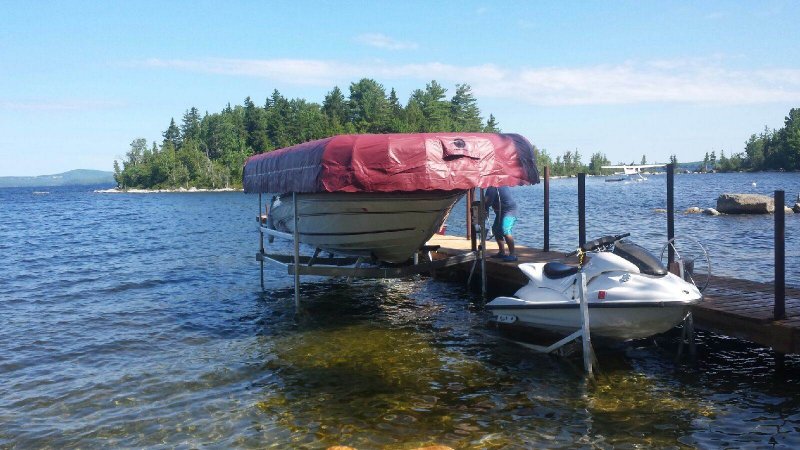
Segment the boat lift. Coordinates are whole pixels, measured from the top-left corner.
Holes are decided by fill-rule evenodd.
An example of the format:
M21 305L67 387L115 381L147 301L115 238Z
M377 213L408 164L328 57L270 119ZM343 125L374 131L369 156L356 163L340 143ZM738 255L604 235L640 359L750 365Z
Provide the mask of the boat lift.
M428 273L435 270L456 265L472 262L471 274L473 274L480 261L481 281L481 292L485 297L486 289L485 253L487 232L485 223L486 213L484 206L484 189L480 189L480 202L474 202L477 206L468 204L468 215L477 212L479 228L479 245L470 252L433 260L432 254L439 246L424 246L413 256L413 264L397 266L362 267L366 262L365 257L353 257L335 256L331 254L327 257L320 257L322 249L316 248L312 256L300 256L300 243L299 238L302 215L298 214L298 204L297 193L292 192L294 233L287 233L268 228L263 208L262 193L259 193L259 203L258 228L260 241L259 252L255 255L260 264L260 282L264 290L264 266L265 262L285 268L289 274L294 276L294 302L297 309L301 308L300 297L300 275L309 275L335 277L339 276L363 278L400 278L421 273ZM293 253L289 254L267 253L264 241L265 235L269 237L270 242L276 237L293 243ZM428 262L419 262L419 252L428 253ZM467 195L468 203L472 195Z

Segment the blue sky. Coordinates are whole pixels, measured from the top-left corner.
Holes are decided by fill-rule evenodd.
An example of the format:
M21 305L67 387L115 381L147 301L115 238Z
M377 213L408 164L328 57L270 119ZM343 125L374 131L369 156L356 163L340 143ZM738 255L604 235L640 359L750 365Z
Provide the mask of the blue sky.
M613 161L665 161L674 152L680 161L701 159L706 151L740 152L749 134L781 126L790 108L800 106L800 3L789 1L728 1L682 2L619 1L455 2L255 2L83 2L5 1L0 4L0 176L50 174L77 168L110 170L136 137L159 141L172 116L178 120L189 106L213 113L250 95L259 105L275 88L287 97L319 102L334 85L347 93L350 83L364 77L372 77L406 101L411 91L435 79L453 92L456 83L470 83L484 115L495 114L503 131L521 133L553 155L578 148L587 162L591 152L602 151Z

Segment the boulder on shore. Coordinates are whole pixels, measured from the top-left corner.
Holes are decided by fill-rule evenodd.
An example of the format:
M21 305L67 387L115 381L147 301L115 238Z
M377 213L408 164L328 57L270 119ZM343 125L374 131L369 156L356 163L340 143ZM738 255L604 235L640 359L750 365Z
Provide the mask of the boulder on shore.
M768 196L753 194L734 194L726 193L719 196L717 200L717 209L720 213L727 214L768 214L774 212L774 199Z
M798 203L795 203L792 209L795 213L800 213L800 202L796 202Z

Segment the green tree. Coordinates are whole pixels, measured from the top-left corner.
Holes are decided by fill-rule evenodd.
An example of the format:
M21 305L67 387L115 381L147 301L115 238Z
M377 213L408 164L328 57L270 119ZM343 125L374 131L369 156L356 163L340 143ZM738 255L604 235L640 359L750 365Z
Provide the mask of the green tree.
M783 159L786 170L800 170L800 108L792 108L789 113L785 118L785 124L783 129L781 150L784 155Z
M423 127L423 131L429 132L450 131L453 125L450 119L450 104L446 99L446 94L447 90L434 80L426 85L426 88L420 100L420 104L424 118Z
M540 168L546 167L544 166L550 167L551 173L553 170L553 162L551 157L547 150L543 149L539 150L537 148L536 160L537 166Z
M339 125L343 124L347 121L348 113L347 101L338 86L332 89L325 97L323 102L322 109L324 113L332 123Z
M247 138L246 143L250 148L252 153L262 153L271 148L268 133L268 124L266 110L256 106L249 96L244 100L244 119L245 129L247 133Z
M468 84L457 84L455 94L451 100L450 110L452 126L453 131L460 131L477 132L482 130L482 120L476 100Z
M174 118L172 118L168 127L166 131L162 135L164 139L162 146L169 141L175 149L181 146L181 135L180 131L175 122Z
M195 140L199 140L200 136L200 116L197 108L192 107L184 113L181 129L182 136L184 140L192 139Z
M610 162L606 156L606 155L600 152L597 152L592 154L590 158L590 162L588 168L588 173L595 175L602 175L602 166L610 165Z
M483 131L487 133L500 133L501 131L499 127L499 125L493 114L490 114L486 124Z
M645 165L647 164L647 160L646 155L642 155L641 161L640 163L641 165Z
M364 133L385 133L389 128L389 103L386 97L385 89L382 85L371 79L365 78L356 83L352 83L350 87L350 95L348 100L349 118L353 123L358 131Z

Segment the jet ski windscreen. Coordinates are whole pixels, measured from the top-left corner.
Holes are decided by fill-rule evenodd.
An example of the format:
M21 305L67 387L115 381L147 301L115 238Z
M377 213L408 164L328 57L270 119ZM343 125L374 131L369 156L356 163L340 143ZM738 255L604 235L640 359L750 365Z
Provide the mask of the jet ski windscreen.
M613 253L621 257L637 266L642 274L657 276L665 276L668 272L659 259L643 247L631 242L623 241L618 241L614 247Z

